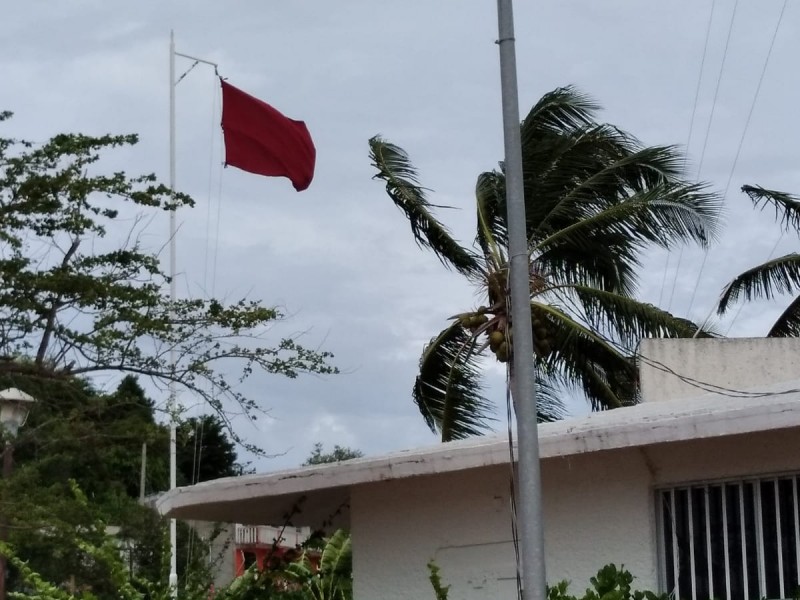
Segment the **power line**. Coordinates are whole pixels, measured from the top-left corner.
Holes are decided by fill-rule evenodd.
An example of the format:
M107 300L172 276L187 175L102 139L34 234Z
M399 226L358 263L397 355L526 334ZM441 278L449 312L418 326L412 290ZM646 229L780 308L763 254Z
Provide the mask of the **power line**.
M687 140L685 147L683 165L685 170L692 138L703 77L708 48L715 9L716 4L716 0L712 0L701 58L692 110ZM660 307L662 304L663 296L671 254L667 252L658 304ZM674 295L675 286L678 272L682 261L683 249L682 245L679 250L679 254L676 269L676 274L673 282L668 309L671 308L672 299Z
M784 0L778 19L773 32L769 47L767 52L753 97L729 174L723 194L723 200L726 199L749 127L760 92L781 24L788 4L788 0ZM691 310L700 282L708 256L708 250L705 250L703 258L687 311L687 315Z
M723 74L727 59L729 47L738 6L738 0L736 0L732 12L725 43L722 60L720 64L711 110L697 170L696 178L699 179L705 156L712 126Z
M776 391L761 391L743 390L722 386L687 376L670 367L662 362L650 358L642 354L637 350L633 350L607 335L597 332L592 327L592 335L611 346L623 354L641 361L652 367L676 377L685 383L709 393L714 393L739 398L760 398L800 393L800 388L793 388ZM558 293L556 297L564 303L571 306L578 317L582 316L582 310L574 298L566 294Z
M734 24L738 6L738 0L736 0L732 11L725 42L720 68L718 74L710 113L699 160L695 179L699 181L703 165L712 127L723 75L727 59ZM671 309L673 299L677 280L680 271L676 268L668 310ZM689 315L694 298L694 294L686 314ZM705 250L703 262L707 259L708 250Z
M748 398L753 399L787 395L800 393L800 388L792 388L775 391L761 391L743 390L721 386L684 375L678 372L661 362L647 357L637 352L634 356L637 360L641 360L652 367L675 377L687 384L707 392L726 396L734 398Z

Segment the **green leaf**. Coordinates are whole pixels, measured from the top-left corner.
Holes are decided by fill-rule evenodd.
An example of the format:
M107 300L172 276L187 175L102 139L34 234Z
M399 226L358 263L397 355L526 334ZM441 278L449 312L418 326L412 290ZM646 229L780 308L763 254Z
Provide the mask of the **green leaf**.
M432 211L433 206L427 200L424 188L419 185L417 173L411 164L406 151L376 136L369 140L371 160L379 172L373 177L383 180L386 184L387 193L398 208L404 212L410 223L413 235L420 246L431 249L445 266L451 266L464 275L472 276L480 273L480 266L474 254L463 247L453 239L448 229L437 220Z
M490 421L491 404L481 394L480 374L478 370L476 339L456 320L426 346L420 360L420 370L413 389L413 398L431 431L439 432L443 442L479 434L487 428Z
M800 337L800 295L790 303L790 304L782 314L778 318L772 326L770 330L767 334L767 337Z
M776 219L779 219L782 225L786 231L793 230L797 231L800 230L800 198L780 191L766 189L760 186L746 185L742 187L742 191L748 195L756 208L765 208L769 205L774 206Z
M733 303L743 296L746 301L763 298L770 299L779 294L790 293L800 289L800 254L792 253L765 262L742 273L729 283L723 290L718 306L718 314L724 314Z

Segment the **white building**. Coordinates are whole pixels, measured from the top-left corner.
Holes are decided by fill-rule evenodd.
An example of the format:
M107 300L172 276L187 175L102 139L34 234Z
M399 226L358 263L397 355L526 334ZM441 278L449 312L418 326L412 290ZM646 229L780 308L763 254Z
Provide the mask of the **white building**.
M724 598L789 597L797 590L800 570L800 516L797 509L800 468L800 339L738 340L646 340L641 347L643 404L539 426L548 581L571 580L576 592L586 588L590 576L606 563L624 564L637 578L636 587L675 592L676 598ZM355 598L360 599L432 599L425 563L434 558L454 598L515 597L515 562L511 528L509 445L503 436L477 438L379 457L210 482L176 490L160 500L161 511L180 518L275 524L298 508L293 525L349 527L353 536Z

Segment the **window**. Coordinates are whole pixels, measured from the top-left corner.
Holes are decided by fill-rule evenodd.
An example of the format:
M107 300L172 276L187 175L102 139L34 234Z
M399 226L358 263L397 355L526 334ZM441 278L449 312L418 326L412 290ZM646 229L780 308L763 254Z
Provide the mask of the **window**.
M257 556L255 552L247 550L242 551L243 561L243 565L245 570L250 568L252 566L257 563Z
M791 598L800 590L798 575L800 571L800 516L798 512L798 476L777 477L685 486L659 491L662 568L667 590L678 600L706 600L713 599L748 600L762 598Z

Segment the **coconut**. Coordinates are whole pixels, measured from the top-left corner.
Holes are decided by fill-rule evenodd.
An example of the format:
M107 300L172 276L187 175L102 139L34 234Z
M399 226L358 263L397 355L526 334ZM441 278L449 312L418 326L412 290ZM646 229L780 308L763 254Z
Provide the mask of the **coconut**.
M495 344L498 346L506 341L506 337L504 333L498 329L496 329L491 333L489 335L489 344Z

